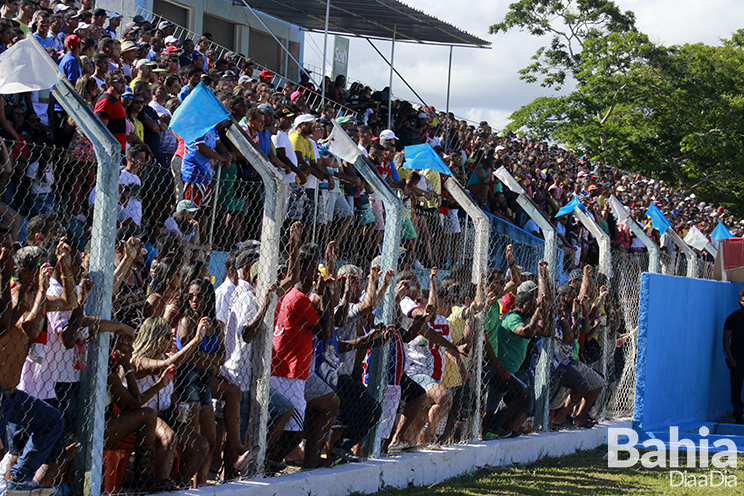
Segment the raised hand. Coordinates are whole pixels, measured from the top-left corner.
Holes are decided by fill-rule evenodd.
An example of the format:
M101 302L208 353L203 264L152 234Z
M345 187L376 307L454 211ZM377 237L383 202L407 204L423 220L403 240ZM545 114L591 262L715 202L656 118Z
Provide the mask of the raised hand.
M52 274L54 270L52 266L48 263L44 263L39 270L38 281L39 290L46 293L49 285L49 281Z
M383 282L387 287L391 283L395 275L395 271L392 269L388 269L385 273L383 278Z
M207 317L202 317L199 322L197 327L196 340L201 341L206 334L207 330L211 327L211 319Z
M164 387L171 383L174 378L176 371L175 365L171 365L162 371L160 378L160 380Z
M509 243L506 247L505 251L505 255L507 262L509 266L513 265L515 263L513 253L513 246Z
M380 265L375 265L370 268L370 279L376 284L379 280L382 274L382 271Z
M303 230L303 225L298 221L292 224L290 228L290 232L289 234L291 242L293 242L296 244L300 244Z
M69 267L71 263L71 255L70 253L71 249L69 245L66 241L66 237L61 237L55 250L55 255L59 263L61 263L63 267Z

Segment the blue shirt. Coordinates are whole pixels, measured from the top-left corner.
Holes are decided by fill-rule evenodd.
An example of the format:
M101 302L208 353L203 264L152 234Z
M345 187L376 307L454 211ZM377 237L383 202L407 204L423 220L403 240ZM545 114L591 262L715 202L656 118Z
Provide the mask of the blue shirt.
M191 90L188 85L184 85L181 89L178 95L179 99L182 103L189 94Z
M182 180L187 183L210 184L212 179L213 171L209 158L204 155L197 150L197 145L202 142L211 148L215 148L218 136L216 130L212 129L204 136L186 145L184 156L182 163L181 170Z
M269 157L271 149L272 143L271 138L271 134L268 130L264 129L264 130L258 133L259 140L258 145L259 149L263 152L266 157Z
M48 37L44 38L35 33L33 33L33 35L42 46L46 48L54 48L54 42L53 38Z
M61 71L65 74L66 78L73 84L81 77L81 68L79 63L77 59L68 51L62 58L59 63L59 67Z

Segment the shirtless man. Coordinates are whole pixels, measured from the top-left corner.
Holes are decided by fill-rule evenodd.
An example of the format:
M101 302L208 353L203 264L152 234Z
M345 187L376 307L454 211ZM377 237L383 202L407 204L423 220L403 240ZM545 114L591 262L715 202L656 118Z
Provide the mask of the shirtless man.
M7 423L14 423L27 432L28 440L15 465L11 468L6 493L10 496L21 494L44 496L53 494L57 488L42 486L33 479L38 468L46 462L57 440L63 431L64 421L60 412L46 403L15 388L19 383L23 364L28 354L29 344L43 330L45 312L71 310L76 302L74 295L74 284L65 284L64 295L57 297L46 297L50 277L54 269L44 258L42 249L38 247L24 247L13 256L10 237L5 233L0 244L0 384L2 388L0 399L0 430L4 431ZM62 276L64 280L71 280L69 246L62 238L55 253L62 266ZM14 279L11 285L11 274Z

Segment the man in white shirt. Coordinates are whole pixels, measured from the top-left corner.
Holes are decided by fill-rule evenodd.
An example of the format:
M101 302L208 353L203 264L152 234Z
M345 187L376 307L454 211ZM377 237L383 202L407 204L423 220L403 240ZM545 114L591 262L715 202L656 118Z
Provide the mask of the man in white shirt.
M216 304L216 318L222 322L226 327L229 314L229 304L233 293L237 286L239 281L238 272L235 265L238 252L235 250L228 253L225 259L224 265L225 273L225 278L222 284L215 290Z
M132 222L139 227L141 227L142 217L142 201L140 198L140 191L142 184L139 175L143 168L147 160L146 148L142 145L136 144L130 147L127 151L127 160L126 167L120 172L120 185L125 185L130 187L130 198L124 209L127 219L131 218Z
M278 159L286 166L286 170L280 172L283 176L283 183L289 185L285 190L286 196L284 200L285 211L283 217L295 220L302 219L304 190L295 180L298 176L301 184L307 182L307 177L299 168L296 153L287 133L291 128L295 115L287 108L277 109L274 115L276 122L276 133L271 137Z

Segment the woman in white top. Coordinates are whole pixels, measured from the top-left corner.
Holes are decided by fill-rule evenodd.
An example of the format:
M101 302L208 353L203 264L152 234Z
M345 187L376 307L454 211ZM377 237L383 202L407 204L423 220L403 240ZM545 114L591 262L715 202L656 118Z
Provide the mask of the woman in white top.
M160 390L146 405L158 412L156 431L157 440L156 473L159 478L169 478L177 446L182 451L176 484L182 488L188 487L193 476L204 462L209 450L208 441L189 425L188 404L174 404L172 400L174 391L172 383ZM149 388L158 381L161 374L166 370L180 366L194 354L208 327L200 323L197 329L197 336L177 352L167 357L167 352L171 347L171 328L167 320L160 317L151 317L146 319L137 333L132 360L132 369L141 389Z

